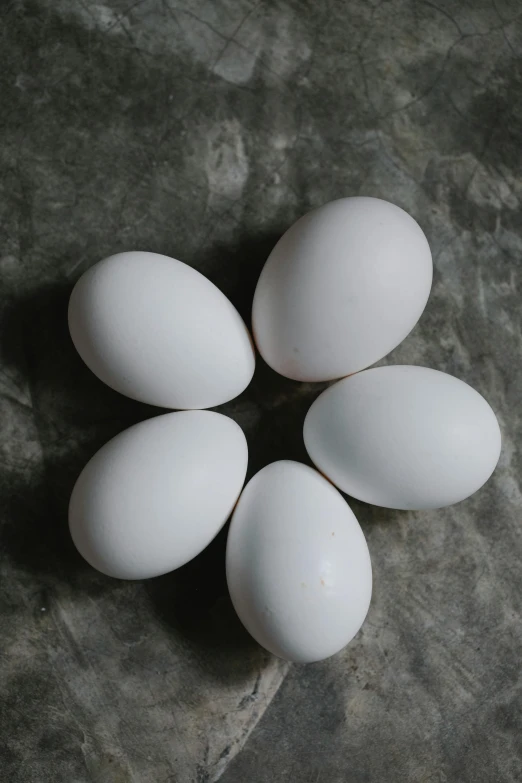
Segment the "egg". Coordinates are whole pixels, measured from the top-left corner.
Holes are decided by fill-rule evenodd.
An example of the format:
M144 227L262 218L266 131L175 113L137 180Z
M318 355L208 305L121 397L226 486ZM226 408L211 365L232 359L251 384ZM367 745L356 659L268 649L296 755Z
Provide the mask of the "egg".
M230 516L244 483L248 459L246 439L240 427L230 418L211 411L183 411L161 415L130 427L103 446L86 465L76 483L70 500L69 521L71 536L80 554L95 568L107 575L123 579L142 579L156 576L178 568L196 556L211 542Z
M371 562L365 538L353 513L338 491L318 472L300 463L284 460L267 465L251 479L241 496L233 515L227 541L226 564L227 580L232 602L244 626L260 644L275 655L290 661L311 662L331 656L347 645L361 627L369 608L372 588Z
M317 468L345 493L370 504L399 509L432 509L459 502L477 491L492 474L500 455L501 434L494 412L483 397L463 381L439 371L417 366L386 366L368 370L344 379L325 390L311 406L304 423L304 440L307 451Z
M432 258L426 237L414 219L399 207L377 198L355 197L333 201L305 215L286 232L276 245L263 268L255 293L252 315L254 335L260 353L272 369L286 377L300 381L323 381L336 379L361 370L381 359L400 343L413 328L425 308L432 281Z
M91 267L76 283L69 302L69 326L72 339L83 361L103 382L124 395L149 404L176 409L199 409L217 406L238 396L251 381L255 365L254 349L249 333L237 310L216 286L196 270L175 259L149 252L126 252L111 256Z

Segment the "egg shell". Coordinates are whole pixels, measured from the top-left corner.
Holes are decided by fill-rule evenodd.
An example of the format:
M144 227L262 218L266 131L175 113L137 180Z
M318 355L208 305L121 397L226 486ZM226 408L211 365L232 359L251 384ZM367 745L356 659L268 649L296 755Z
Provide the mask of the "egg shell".
M309 467L293 461L279 461L266 466L250 480L240 498L232 519L227 542L226 565L228 586L233 604L242 622L250 633L263 647L283 659L299 662L312 662L331 656L345 646L360 629L369 608L372 586L371 562L365 538L351 509L336 489L316 471Z
M333 201L305 215L286 232L276 245L263 268L255 293L252 315L254 335L260 354L274 370L286 377L301 381L318 381L333 380L364 369L386 355L401 342L413 328L425 308L432 281L432 257L425 235L413 218L399 207L377 198L355 197Z
M417 366L386 366L368 370L342 380L325 390L311 406L304 423L304 441L310 457L319 470L344 492L367 503L397 509L428 509L446 506L461 501L478 490L492 474L500 456L501 434L494 412L483 397L463 381L439 371Z
M77 282L70 297L69 310L69 326L72 339L83 361L103 382L124 395L149 404L176 409L199 409L217 406L238 396L250 382L255 368L254 347L246 326L234 306L214 284L196 270L177 260L159 254L135 251L117 254L95 264Z
M70 500L69 522L72 538L81 555L95 568L108 575L124 579L141 579L156 576L178 568L196 556L211 542L230 516L242 488L246 473L248 456L246 439L240 427L229 417L210 411L184 411L162 415L137 424L119 434L100 449L85 466L76 483Z

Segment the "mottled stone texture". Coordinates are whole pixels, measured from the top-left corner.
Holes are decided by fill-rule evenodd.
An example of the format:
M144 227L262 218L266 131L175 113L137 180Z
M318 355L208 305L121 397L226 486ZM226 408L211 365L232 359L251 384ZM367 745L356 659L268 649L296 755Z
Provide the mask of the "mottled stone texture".
M9 783L183 783L293 781L304 783L514 782L522 780L521 625L522 602L521 365L522 28L520 0L286 0L256 3L252 0L4 0L0 6L0 66L1 472L0 779ZM125 583L100 576L82 562L67 538L66 512L69 490L84 462L110 436L158 411L120 397L98 382L75 355L67 333L65 303L79 273L105 255L126 249L145 249L177 256L210 276L247 316L257 275L275 238L301 213L330 199L354 193L390 198L413 214L429 236L435 263L434 289L426 312L414 332L386 361L424 364L453 373L482 391L499 416L504 438L501 462L492 480L473 498L447 510L418 513L389 512L352 503L369 541L376 585L367 624L344 653L321 664L289 667L261 651L242 630L229 605L223 571L223 534L200 558L174 574L144 583ZM250 473L276 458L306 459L300 434L304 414L321 387L280 379L260 363L252 386L223 410L244 426L251 449Z

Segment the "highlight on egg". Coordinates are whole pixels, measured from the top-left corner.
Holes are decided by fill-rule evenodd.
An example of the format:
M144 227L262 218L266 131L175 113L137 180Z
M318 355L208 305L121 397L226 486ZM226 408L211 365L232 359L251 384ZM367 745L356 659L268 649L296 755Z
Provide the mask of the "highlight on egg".
M304 422L304 442L310 458L320 471L345 493L370 504L398 509L430 509L452 505L472 495L489 479L498 461L501 447L501 434L497 419L489 404L476 390L457 378L436 370L415 366L385 366L367 370L342 380L325 390L311 406Z
M313 662L329 657L347 645L359 630L369 609L372 589L372 568L366 540L354 514L338 491L314 469L296 462L284 460L269 464L254 476L243 491L233 515L227 539L226 569L229 592L237 614L248 631L261 645L278 657L294 662Z
M264 266L255 291L252 313L254 337L262 357L276 372L298 381L324 381L337 379L359 371L375 363L402 342L418 321L427 303L432 281L432 258L427 239L416 221L400 207L380 199L367 197L351 197L333 201L308 213L288 229L275 246Z
M75 546L88 563L104 574L123 579L145 579L175 570L199 554L214 538L230 516L244 484L248 458L246 438L240 426L227 416L211 411L184 411L161 415L130 427L103 446L86 465L75 484L69 505L69 527Z
M183 262L155 253L134 251L116 254L94 265L76 283L69 301L69 328L74 345L85 363L108 386L129 397L152 405L180 409L202 409L216 406L235 398L248 386L255 370L255 354L252 340L242 318L229 300L210 280Z

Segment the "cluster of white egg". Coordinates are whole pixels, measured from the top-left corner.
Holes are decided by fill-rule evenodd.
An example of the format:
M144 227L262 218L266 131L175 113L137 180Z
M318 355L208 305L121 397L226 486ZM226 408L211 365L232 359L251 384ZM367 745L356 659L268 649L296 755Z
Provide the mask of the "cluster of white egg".
M103 573L123 579L143 579L169 572L191 560L209 544L232 514L227 546L226 572L232 602L246 629L269 651L288 660L306 662L326 658L343 648L360 629L370 605L372 583L370 555L361 527L339 490L368 503L399 509L435 508L458 502L476 491L492 473L500 454L500 431L494 412L480 394L458 379L435 370L413 366L387 366L365 370L399 344L414 326L426 305L432 281L432 260L428 243L418 224L400 208L380 199L358 197L336 200L304 216L288 230L274 248L260 276L253 303L253 328L257 347L268 364L284 376L304 382L342 379L322 393L310 408L304 424L305 446L318 471L300 463L282 460L266 466L243 488L249 456L242 429L229 417L202 409L217 406L239 395L248 386L255 368L254 346L244 322L228 299L205 277L182 262L150 252L126 252L101 261L81 276L70 297L69 322L72 339L83 360L103 382L125 395L150 404L180 410L144 421L119 434L96 453L79 476L70 501L69 525L75 545L88 562Z

